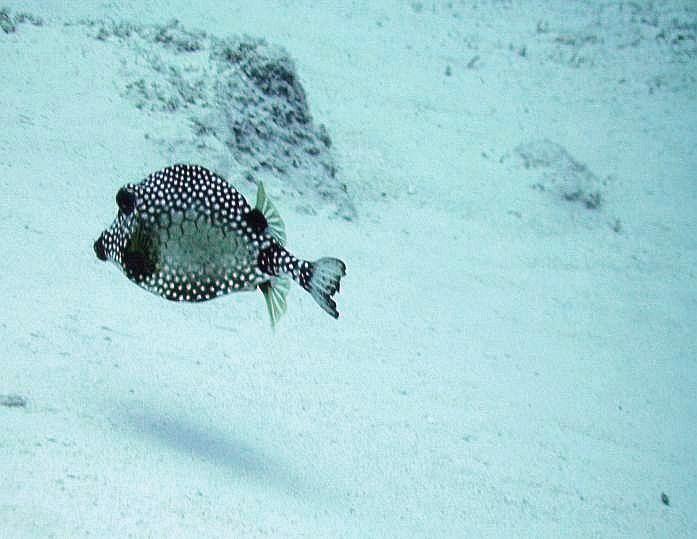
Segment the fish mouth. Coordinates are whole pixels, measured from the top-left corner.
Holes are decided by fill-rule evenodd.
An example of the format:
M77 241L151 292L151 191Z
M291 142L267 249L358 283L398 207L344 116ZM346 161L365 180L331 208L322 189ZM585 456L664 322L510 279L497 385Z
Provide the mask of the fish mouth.
M107 261L107 256L104 247L103 238L103 234L101 234L98 239L94 241L93 248L96 256L99 260L103 261Z

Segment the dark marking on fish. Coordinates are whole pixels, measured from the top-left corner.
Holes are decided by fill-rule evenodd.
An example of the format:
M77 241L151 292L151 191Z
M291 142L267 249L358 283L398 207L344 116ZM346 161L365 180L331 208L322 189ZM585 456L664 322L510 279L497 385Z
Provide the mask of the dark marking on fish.
M121 188L117 193L116 202L123 214L128 215L133 211L136 202L135 195L124 188Z
M264 232L268 225L267 221L263 214L259 209L255 208L245 217L247 223L251 226L254 231L260 234Z
M107 255L105 251L105 247L101 236L94 242L93 247L94 251L98 259L102 261L107 261Z

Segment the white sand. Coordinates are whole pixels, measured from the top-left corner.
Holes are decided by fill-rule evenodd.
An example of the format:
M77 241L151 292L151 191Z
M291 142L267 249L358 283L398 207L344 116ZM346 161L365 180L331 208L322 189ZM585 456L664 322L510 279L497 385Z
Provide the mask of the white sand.
M0 537L697 537L697 191L695 187L697 124L697 13L691 1L600 5L595 2L334 2L234 2L207 0L199 2L102 2L72 10L62 2L5 1L4 6L41 16L44 26L20 25L14 34L0 33L0 198L1 394L26 396L27 407L0 406ZM63 25L86 17L157 24L173 17L218 36L247 33L284 46L294 58L316 121L326 124L334 142L334 153L360 216L353 222L298 213L278 198L293 251L305 257L340 256L349 266L338 301L341 318L335 322L296 286L286 316L273 335L260 294L238 295L199 305L178 305L147 294L93 256L92 242L114 216L117 187L173 162L197 157L165 151L151 136L174 127L159 115L139 111L122 95L129 51L92 39L84 26ZM604 198L597 211L563 199L554 189L560 165L526 169L516 147L540 139L553 142L586 167Z

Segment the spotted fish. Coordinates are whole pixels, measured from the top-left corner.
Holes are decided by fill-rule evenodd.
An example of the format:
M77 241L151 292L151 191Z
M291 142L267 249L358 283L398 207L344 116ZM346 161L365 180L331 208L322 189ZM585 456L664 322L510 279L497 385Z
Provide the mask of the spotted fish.
M262 290L273 326L286 310L286 296L292 279L305 289L326 312L338 319L338 313L333 296L339 290L341 277L345 275L346 266L340 259L322 258L314 262L298 259L285 249L286 238L283 222L260 182L255 207L251 207L241 193L220 176L201 166L179 164L153 173L140 182L127 184L116 193L118 213L110 228L104 231L94 243L95 254L101 261L113 261L132 282L151 292L173 301L201 302L237 291Z

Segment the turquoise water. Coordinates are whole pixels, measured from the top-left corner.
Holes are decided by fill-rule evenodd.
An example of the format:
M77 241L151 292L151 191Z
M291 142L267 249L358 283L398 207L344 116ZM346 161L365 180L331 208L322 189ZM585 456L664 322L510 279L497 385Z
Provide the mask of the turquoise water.
M80 6L54 2L6 2L0 17L3 83L0 87L0 232L3 314L0 318L0 537L686 537L697 535L695 436L695 327L697 256L694 183L696 12L691 3L499 2L208 2L104 2ZM174 163L198 163L226 177L252 204L262 181L285 223L290 251L310 260L333 255L347 262L334 321L299 286L290 290L287 312L272 331L261 292L236 293L200 304L168 302L135 286L114 266L97 260L92 243L116 216L118 188Z

